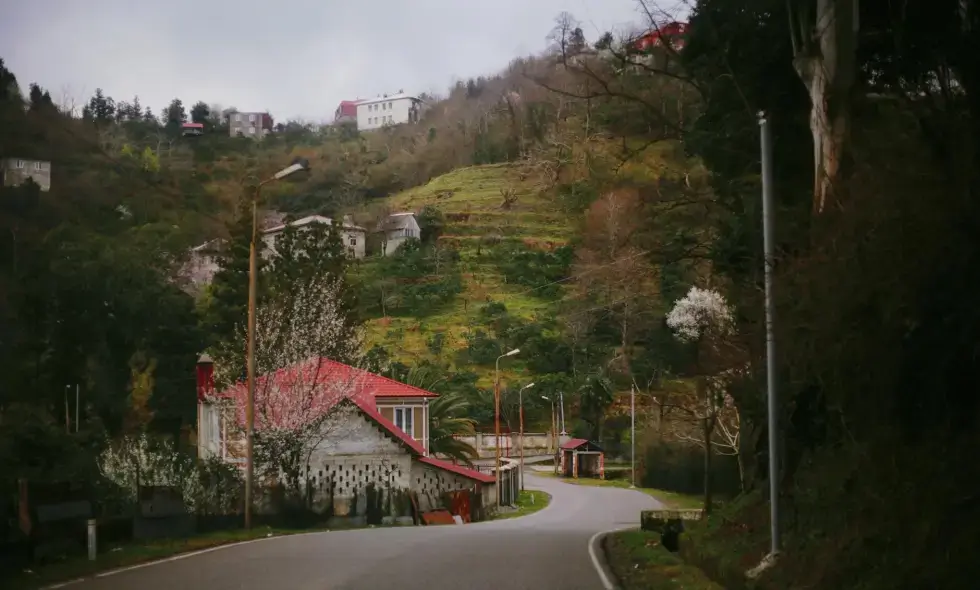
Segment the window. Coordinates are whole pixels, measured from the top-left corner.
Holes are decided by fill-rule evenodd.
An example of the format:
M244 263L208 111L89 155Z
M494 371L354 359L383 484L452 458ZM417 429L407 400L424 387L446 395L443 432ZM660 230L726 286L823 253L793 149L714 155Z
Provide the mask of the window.
M356 237L350 237L349 240L349 242L351 246L355 246L357 245L357 241Z
M17 160L15 164L15 167L19 169L23 168L24 166L24 161L22 160Z
M250 114L252 115L249 115L249 122L254 123L256 119L256 117L254 114Z
M256 130L256 128L254 127L250 127L249 130L249 134L255 134Z
M394 409L394 421L396 426L404 432L414 438L413 408L409 407L399 407Z
M34 164L34 168L36 171L40 171L42 168L42 166L40 162L35 162Z
M234 120L237 122L241 122L241 114L235 114L235 116Z

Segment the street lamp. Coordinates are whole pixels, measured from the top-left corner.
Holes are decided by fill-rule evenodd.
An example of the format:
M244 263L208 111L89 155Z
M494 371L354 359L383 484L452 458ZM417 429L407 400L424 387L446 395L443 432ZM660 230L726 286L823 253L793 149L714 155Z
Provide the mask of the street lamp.
M520 349L514 349L497 357L495 363L495 382L494 389L495 411L495 435L496 439L495 468L498 507L501 503L502 497L500 473L501 462L500 443L500 386L499 363L502 358L513 356L520 353Z
M567 434L565 427L566 426L565 422L564 405L563 396L563 392L559 392L560 415L561 429L560 436L566 436Z
M258 183L255 188L252 198L252 224L249 265L248 317L247 330L247 391L246 418L246 470L245 493L245 528L250 530L253 495L254 472L253 449L255 378L255 346L257 270L258 217L257 213L261 187L269 183L280 180L297 172L310 169L308 159L296 158L291 165L279 171L269 178Z
M520 490L524 491L524 416L522 396L524 390L534 387L534 383L532 382L522 387L519 391L519 437L520 453L519 457L520 467Z
M631 465L631 483L630 487L631 489L635 488L636 479L635 476L635 399L635 384L631 384Z
M555 405L555 400L542 394L541 398L549 402L551 409L551 437L554 450L554 462L556 475L558 468L558 462L559 444L557 432L557 419Z

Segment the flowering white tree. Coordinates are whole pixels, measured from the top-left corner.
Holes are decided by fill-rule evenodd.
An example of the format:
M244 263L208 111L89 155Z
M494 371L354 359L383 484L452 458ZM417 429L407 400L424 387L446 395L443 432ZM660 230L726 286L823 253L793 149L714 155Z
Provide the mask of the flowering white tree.
M685 296L676 302L666 318L667 324L681 340L695 345L695 370L696 388L693 396L688 396L677 406L692 419L700 423L700 433L696 435L688 432L679 433L678 438L699 444L704 450L704 507L707 512L711 510L711 459L714 452L739 456L739 419L737 407L728 392L730 383L737 375L733 369L717 370L727 362L724 352L729 349L735 330L733 310L719 292L693 287ZM718 429L723 432L722 440L714 440L713 436Z
M361 346L361 331L350 326L343 306L343 282L328 274L321 274L305 281L290 293L271 298L258 307L256 318L254 425L255 463L263 475L284 479L287 485L299 491L302 473L317 445L348 421L332 411L339 400L357 393L359 373L341 373L325 359L348 359L356 356ZM238 430L244 429L247 419L247 384L239 381L227 390L225 398L213 400L228 407ZM215 356L215 371L218 383L228 383L240 378L241 350L220 350Z

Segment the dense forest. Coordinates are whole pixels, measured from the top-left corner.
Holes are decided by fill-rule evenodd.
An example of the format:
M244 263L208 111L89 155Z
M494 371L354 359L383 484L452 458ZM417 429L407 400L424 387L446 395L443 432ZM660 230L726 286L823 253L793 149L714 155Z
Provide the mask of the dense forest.
M980 317L973 302L980 263L980 12L966 2L894 3L872 1L828 17L826 3L701 0L693 6L686 35L650 48L607 34L590 43L571 14L560 14L542 55L517 59L497 75L460 82L428 102L420 124L360 133L353 127L288 121L262 142L228 137L219 106L175 100L157 115L137 98L120 103L98 91L85 106L55 104L48 92L0 66L0 156L52 162L50 192L29 183L0 191L0 487L11 490L17 479L99 481L98 457L111 442L140 433L167 440L186 453L195 419L194 364L205 349L222 362L229 381L241 375L251 194L256 182L301 156L312 162L310 174L266 188L263 208L291 217L349 215L367 227L400 207L415 211L423 234L390 257L348 261L334 229L292 235L262 275L261 299L270 309L295 310L319 276L334 277L332 325L351 337L294 352L330 355L446 395L442 423L449 433L483 427L492 420L491 372L499 354L522 349L504 371L505 423L517 419L516 391L534 381L528 427L550 429L551 400L564 393L571 432L606 444L614 455L628 448L629 392L636 391L643 481L661 488L704 488L707 509L714 489L730 499L689 532L689 557L734 589L768 550L766 391L759 113L764 111L773 130L776 258L773 270L782 456L778 488L784 504L784 555L755 583L767 588L967 588L976 585L970 545L980 521L974 487L980 408L974 390ZM224 238L220 272L202 293L187 289L180 272L191 246ZM181 138L180 123L204 122L204 137ZM651 19L641 29L658 30L651 3L642 3Z

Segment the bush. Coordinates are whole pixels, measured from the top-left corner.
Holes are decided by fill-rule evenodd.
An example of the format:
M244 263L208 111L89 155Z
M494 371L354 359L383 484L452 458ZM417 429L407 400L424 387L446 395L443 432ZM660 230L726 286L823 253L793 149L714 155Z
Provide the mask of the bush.
M694 495L704 492L704 457L702 449L695 446L657 441L648 445L641 454L639 470L641 486ZM714 495L733 497L739 493L740 487L737 462L733 456L716 455L712 459L712 483Z

